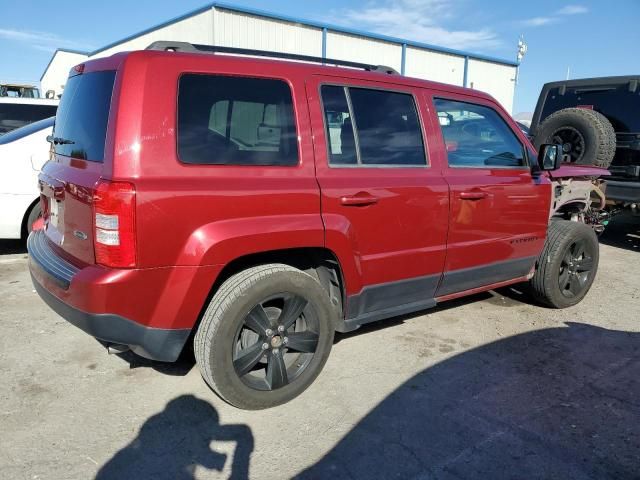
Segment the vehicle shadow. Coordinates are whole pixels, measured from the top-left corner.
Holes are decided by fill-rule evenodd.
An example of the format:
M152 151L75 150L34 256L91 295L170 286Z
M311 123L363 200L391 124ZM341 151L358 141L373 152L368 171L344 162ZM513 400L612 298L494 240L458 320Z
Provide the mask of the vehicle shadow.
M143 368L150 368L160 373L170 376L184 376L188 374L195 365L195 360L192 349L188 344L183 350L178 359L174 362L164 362L152 360L137 355L130 351L116 354L117 356L128 364L130 369Z
M0 242L0 256L4 255L21 254L27 254L26 244L20 240L10 240L2 239Z
M249 464L254 445L253 435L249 427L242 424L220 425L218 413L212 405L191 395L182 395L170 401L162 412L149 418L141 427L137 437L102 466L96 476L96 480L127 479L194 479L195 468L199 466L209 470L221 472L227 462L231 461L229 478L238 479L245 479L249 477ZM232 461L226 455L212 450L211 443L216 442L232 442L236 444Z
M605 229L599 240L603 244L632 251L640 252L640 216L635 216L630 213L625 213L614 217Z
M390 394L317 463L299 474L297 478L368 479L412 478L445 479L488 478L539 479L640 479L640 333L610 330L580 323L569 323L565 327L544 329L514 336L467 351L424 370Z
M479 293L451 300L441 303L434 307L415 312L397 316L363 325L356 330L345 333L336 332L334 339L334 345L351 337L369 334L384 329L399 325L410 319L429 314L445 311L453 308L457 308L467 304L485 300L490 300L495 296L488 292Z

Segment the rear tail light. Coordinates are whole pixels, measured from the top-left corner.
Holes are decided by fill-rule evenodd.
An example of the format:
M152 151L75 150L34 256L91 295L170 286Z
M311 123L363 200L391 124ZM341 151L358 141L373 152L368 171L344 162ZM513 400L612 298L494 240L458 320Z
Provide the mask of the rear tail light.
M104 266L121 268L134 267L136 263L135 206L136 193L134 185L126 182L112 182L100 180L97 185L93 203L94 217L94 230L96 262Z

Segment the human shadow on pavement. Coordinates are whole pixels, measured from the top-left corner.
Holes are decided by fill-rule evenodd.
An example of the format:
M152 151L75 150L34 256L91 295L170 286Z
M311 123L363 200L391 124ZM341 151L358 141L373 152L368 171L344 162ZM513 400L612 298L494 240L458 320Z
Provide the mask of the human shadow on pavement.
M196 466L215 471L222 471L226 462L231 462L231 479L245 479L249 477L249 463L254 444L253 436L249 427L241 424L231 425L220 425L218 413L210 404L191 395L182 395L170 401L162 412L149 418L140 429L138 436L128 445L116 453L98 472L95 480L128 479L169 479L174 480L193 479ZM218 453L211 449L211 443L216 441L236 443L232 461L226 454Z
M466 351L422 371L389 395L365 417L331 450L317 463L298 475L304 479L398 479L409 478L432 479L639 479L640 473L640 333L610 330L580 323L570 323L565 326L520 334Z

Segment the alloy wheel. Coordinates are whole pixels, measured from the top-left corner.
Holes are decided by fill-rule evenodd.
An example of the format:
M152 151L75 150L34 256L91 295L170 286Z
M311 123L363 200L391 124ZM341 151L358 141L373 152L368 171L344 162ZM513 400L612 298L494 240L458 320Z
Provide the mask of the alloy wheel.
M559 279L559 286L562 293L565 297L572 298L581 294L589 284L588 280L594 267L593 256L593 252L589 251L590 245L584 240L578 240L570 244L560 264Z
M294 381L305 371L315 354L319 339L319 323L316 311L311 304L301 296L288 293L282 293L267 298L256 305L249 311L234 337L233 365L236 375L248 386L254 389L266 391L282 388Z
M577 163L584 157L586 143L582 134L575 128L569 126L565 126L556 130L551 137L554 143L562 145L563 153L564 157L571 163Z

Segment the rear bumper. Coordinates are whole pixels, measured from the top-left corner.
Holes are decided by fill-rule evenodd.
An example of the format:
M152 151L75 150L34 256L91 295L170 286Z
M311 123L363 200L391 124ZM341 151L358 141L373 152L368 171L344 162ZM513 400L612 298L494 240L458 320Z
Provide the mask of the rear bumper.
M640 182L616 181L612 180L610 181L606 181L606 186L605 195L607 199L619 202L640 203Z
M109 343L128 345L135 354L154 360L172 362L178 358L190 334L191 329L162 329L146 327L126 318L112 314L94 314L81 311L65 303L46 290L32 275L32 280L36 291L49 307L70 323L96 338Z
M30 271L36 291L50 307L69 322L102 341L130 346L135 353L154 360L173 361L177 359L198 318L220 268L219 266L150 268L146 269L111 269L96 265L79 265L71 263L57 253L57 248L48 240L44 230L32 232L28 241Z

